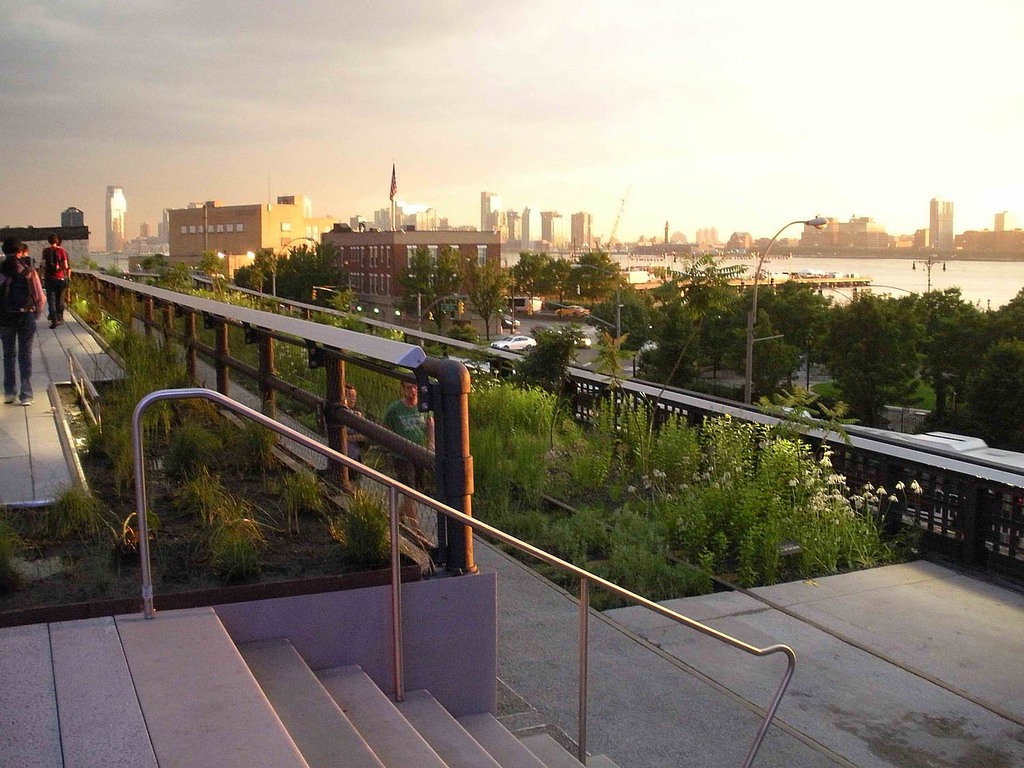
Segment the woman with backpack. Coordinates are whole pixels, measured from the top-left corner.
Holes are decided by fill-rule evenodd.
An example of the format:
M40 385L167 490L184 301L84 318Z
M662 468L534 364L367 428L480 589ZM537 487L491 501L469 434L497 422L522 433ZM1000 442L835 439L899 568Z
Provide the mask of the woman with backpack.
M31 265L27 246L13 238L3 240L2 249L4 259L0 266L0 339L3 349L5 403L11 404L18 400L23 407L33 403L32 378L32 345L36 329L36 320L41 314L46 302L38 273ZM16 362L20 379L20 393L17 385Z
M61 245L61 237L55 234L50 234L48 238L49 246L43 250L42 255L44 278L48 307L48 313L51 330L64 323L64 298L70 275L70 270L67 252Z

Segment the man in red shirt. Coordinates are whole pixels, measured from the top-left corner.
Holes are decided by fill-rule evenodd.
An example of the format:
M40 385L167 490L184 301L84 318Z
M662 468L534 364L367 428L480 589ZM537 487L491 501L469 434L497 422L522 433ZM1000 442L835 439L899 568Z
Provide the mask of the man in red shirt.
M49 321L51 330L64 322L64 297L70 275L70 270L67 253L61 245L61 238L55 234L50 234L48 238L49 246L43 250L42 256L44 279L47 298Z

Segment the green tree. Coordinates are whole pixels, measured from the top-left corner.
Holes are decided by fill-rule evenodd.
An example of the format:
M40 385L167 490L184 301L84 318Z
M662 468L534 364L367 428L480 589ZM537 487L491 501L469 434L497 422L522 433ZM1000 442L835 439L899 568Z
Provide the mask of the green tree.
M635 350L652 338L653 309L650 295L646 292L640 292L628 285L623 288L621 295L620 323L622 336L627 338L622 342L624 349ZM614 297L597 305L592 308L591 316L603 320L602 329L614 329L615 317L615 302Z
M466 293L474 309L484 322L485 336L489 341L492 318L496 317L505 306L510 282L509 275L496 264L487 263L482 266L473 260L467 264L465 284Z
M759 310L762 306L767 311L772 323L784 337L785 342L799 350L804 355L808 368L812 361L823 362L825 355L824 341L832 302L810 286L792 282L785 282L759 295Z
M575 285L572 281L573 267L572 263L563 259L555 259L551 258L548 262L542 276L540 285L542 295L549 296L554 295L559 303L565 303L565 299L571 290L575 290ZM570 289L571 282L573 287Z
M1024 451L1024 410L1020 405L1024 398L1024 340L1003 340L993 345L984 356L981 366L972 387L969 410L979 433L993 447L1016 451Z
M546 273L552 260L550 256L542 253L522 252L518 262L511 268L512 286L516 294L530 297L544 295Z
M838 307L833 311L828 330L828 368L850 409L851 415L868 426L880 426L883 405L906 403L913 389L918 367L916 330L907 301L862 294L846 306Z
M918 298L915 303L915 315L922 329L921 346L922 360L921 377L931 385L936 394L936 404L932 422L937 426L947 425L947 405L949 400L955 400L957 394L963 397L969 385L969 379L980 366L985 347L985 324L981 311L963 299L959 288L950 288L943 291L931 291Z
M297 247L291 248L287 257L278 256L276 260L276 274L277 296L309 303L312 299L313 286L347 287L349 281L347 271L344 267L339 249L331 243L317 243L313 245L304 242ZM269 264L275 261L269 256L265 256L266 261L261 263L258 257L253 263Z
M567 370L575 358L579 336L579 331L562 332L562 328L541 328L533 331L538 344L527 351L518 367L520 378L529 385L538 386L559 396L564 394L567 377Z
M591 302L607 299L615 293L616 286L622 278L618 264L613 261L607 252L601 251L592 251L579 255L578 266L572 270L571 280L575 285L579 298Z
M418 246L409 260L405 270L399 274L397 281L403 290L403 297L400 303L403 310L414 314L418 307L424 315L431 314L439 332L446 316L441 306L442 301L451 297L453 301L460 290L462 277L462 266L460 253L449 246L443 246L437 254L436 261L426 246Z
M735 294L728 281L738 272L736 267L722 267L712 256L701 256L691 261L685 272L678 273L653 291L653 299L657 308L653 316L653 339L658 343L658 348L644 358L648 361L648 377L665 384L683 387L692 386L699 376L701 359L698 341L703 325L708 318L726 312Z

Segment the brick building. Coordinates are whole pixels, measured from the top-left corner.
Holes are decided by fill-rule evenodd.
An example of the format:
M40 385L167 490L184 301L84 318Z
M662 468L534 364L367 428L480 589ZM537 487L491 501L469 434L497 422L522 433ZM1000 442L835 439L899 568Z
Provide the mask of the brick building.
M501 236L496 232L464 231L354 231L346 225L338 225L332 230L322 235L322 241L338 248L345 268L349 274L350 285L362 299L389 304L403 293L396 278L408 268L409 260L420 246L426 247L434 257L446 245L460 252L464 262L497 265L501 264Z

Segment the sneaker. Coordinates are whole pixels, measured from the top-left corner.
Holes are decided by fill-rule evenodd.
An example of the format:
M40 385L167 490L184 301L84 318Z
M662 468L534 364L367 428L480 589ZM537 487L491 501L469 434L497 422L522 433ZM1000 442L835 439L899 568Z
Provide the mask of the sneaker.
M55 321L51 321L49 325L50 330L51 329L55 329L57 327L58 323Z
M34 400L31 396L29 397L23 397L19 399L19 404L22 406L29 406L33 404Z
M7 404L13 404L16 400L16 396L14 395L6 395L5 398L4 402Z

